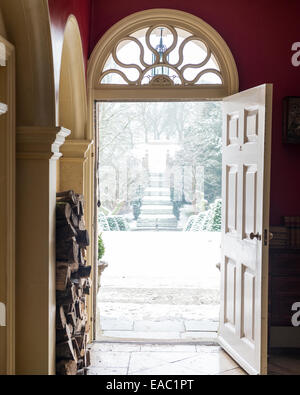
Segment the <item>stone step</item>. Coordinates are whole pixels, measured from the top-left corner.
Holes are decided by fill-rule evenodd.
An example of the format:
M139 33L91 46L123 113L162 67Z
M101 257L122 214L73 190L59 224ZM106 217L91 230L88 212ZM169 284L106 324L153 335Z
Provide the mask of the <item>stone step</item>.
M173 215L162 215L158 216L148 215L143 214L145 215L140 215L140 216L137 222L137 227L154 228L158 227L159 228L177 228L177 220L175 216Z
M165 173L156 173L153 172L149 173L149 176L152 177L164 177L165 175Z
M149 187L156 188L168 188L169 185L168 182L163 180L159 181L150 180L149 185Z
M172 205L172 203L169 197L170 196L144 196L144 197L142 200L143 205Z
M163 188L151 187L147 187L144 192L144 196L169 196L170 198L170 189L168 188Z
M150 181L168 181L169 179L170 178L163 176L165 177L151 176L149 178Z
M141 214L158 215L162 215L166 214L171 215L173 214L173 206L167 205L143 205L141 208Z

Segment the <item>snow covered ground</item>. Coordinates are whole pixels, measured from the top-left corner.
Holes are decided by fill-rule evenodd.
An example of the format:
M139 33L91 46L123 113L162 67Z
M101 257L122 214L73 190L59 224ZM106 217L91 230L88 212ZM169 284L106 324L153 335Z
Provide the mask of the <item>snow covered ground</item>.
M97 297L98 305L98 328L99 321L110 319L138 321L172 321L195 320L218 321L219 312L220 274L215 265L220 261L220 233L178 232L104 232L103 236L106 252L103 258L109 265L102 275L101 280L101 287Z
M219 290L220 275L215 265L220 261L220 233L192 232L103 232L102 236L104 241L106 252L103 258L109 265L101 277L102 292L107 287L118 288L177 288Z

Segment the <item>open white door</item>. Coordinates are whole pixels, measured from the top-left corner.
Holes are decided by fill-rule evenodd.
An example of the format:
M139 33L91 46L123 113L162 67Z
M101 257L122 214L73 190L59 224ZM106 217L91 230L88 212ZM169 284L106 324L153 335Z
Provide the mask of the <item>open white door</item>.
M222 225L221 297L221 305L219 335L219 341L222 347L250 374L267 374L268 277L269 212L271 137L272 95L272 85L267 84L224 98L223 155L222 196L223 200Z

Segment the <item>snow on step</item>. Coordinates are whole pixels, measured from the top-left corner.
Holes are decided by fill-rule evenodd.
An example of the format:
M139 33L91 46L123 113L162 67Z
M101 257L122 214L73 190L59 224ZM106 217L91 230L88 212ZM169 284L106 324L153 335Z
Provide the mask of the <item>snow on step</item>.
M144 196L143 200L142 201L143 205L171 205L171 201L169 197L170 196Z
M143 205L141 209L141 214L156 214L154 215L167 214L172 215L173 213L173 206L169 205Z
M145 189L145 196L170 196L170 190L169 188L165 188L149 187Z

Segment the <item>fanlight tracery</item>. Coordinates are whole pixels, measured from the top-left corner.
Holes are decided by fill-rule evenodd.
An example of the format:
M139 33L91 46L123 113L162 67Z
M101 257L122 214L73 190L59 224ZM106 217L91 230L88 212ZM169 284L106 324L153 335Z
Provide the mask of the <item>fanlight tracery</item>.
M135 31L134 33L120 39L114 46L112 51L109 56L101 73L100 80L100 85L163 86L186 86L213 85L222 86L224 83L224 79L220 65L214 53L204 40L187 30L169 25L157 25Z

